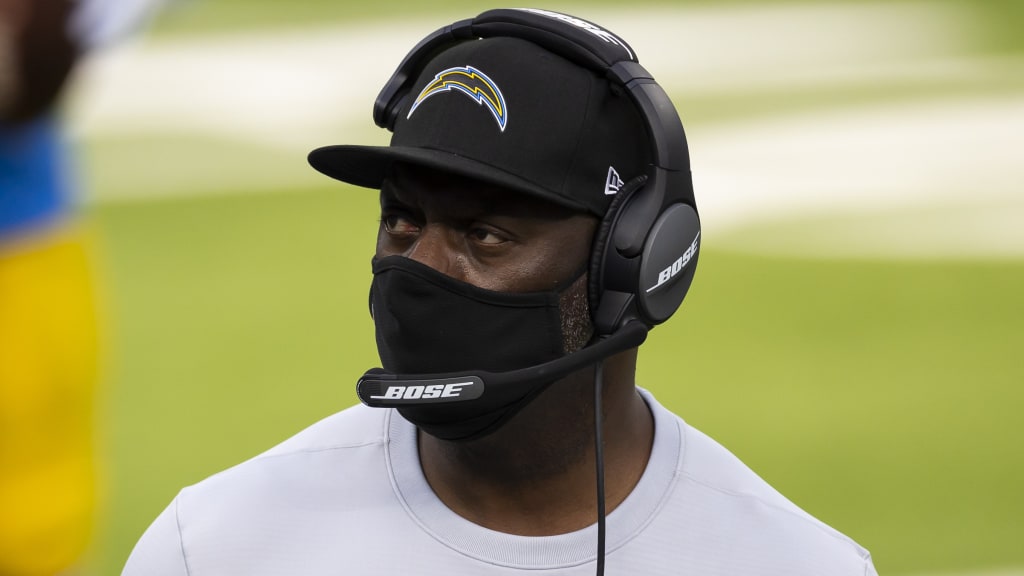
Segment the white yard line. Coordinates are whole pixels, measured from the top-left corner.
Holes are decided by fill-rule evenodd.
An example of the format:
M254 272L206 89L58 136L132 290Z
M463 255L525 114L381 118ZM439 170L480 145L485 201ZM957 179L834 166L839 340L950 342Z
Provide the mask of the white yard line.
M950 99L857 107L777 117L712 128L690 135L698 140L691 153L697 189L714 190L700 199L716 225L741 224L759 219L840 211L869 214L887 207L1001 205L1024 201L1024 95Z
M336 127L355 121L367 121L373 98L410 46L447 19L440 15L434 23L398 21L354 26L280 31L270 34L235 34L204 39L138 43L111 50L95 59L86 74L74 116L78 128L88 134L149 131L197 131L262 142L272 146L304 145L310 131L329 141L338 137ZM674 87L681 95L726 93L740 90L871 81L871 76L916 74L919 67L956 56L963 48L963 14L913 2L882 5L811 5L768 7L595 11L587 14L628 38L644 63L663 84Z
M986 98L930 99L886 105L856 106L747 121L688 127L698 199L707 230L720 235L765 220L835 214L871 216L893 210L929 212L933 216L888 233L856 234L838 241L853 252L887 253L895 243L915 251L978 253L1024 256L1024 161L1024 93ZM295 154L299 158L316 145L354 141L345 134L354 126L370 126L370 108L377 91L409 47L447 17L432 23L405 22L224 36L210 39L150 42L124 46L95 58L83 78L71 113L76 129L88 139L127 135L206 135ZM987 66L1017 77L1024 71L1022 60L973 60L962 57L970 22L952 7L918 2L889 3L602 11L585 14L628 38L643 62L676 96L685 115L685 98L739 91L882 85L890 80L968 82ZM956 218L963 208L970 208L970 219ZM244 185L246 173L234 175Z

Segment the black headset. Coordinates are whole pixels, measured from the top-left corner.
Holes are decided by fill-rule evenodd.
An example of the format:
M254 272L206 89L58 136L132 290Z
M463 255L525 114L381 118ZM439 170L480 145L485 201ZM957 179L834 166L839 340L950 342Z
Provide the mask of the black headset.
M623 40L592 23L567 15L544 10L522 9L497 9L445 26L423 39L402 61L375 101L373 117L378 126L393 130L396 118L424 67L440 52L467 40L499 36L525 39L604 77L615 86L620 86L635 104L645 122L653 160L646 174L633 179L617 194L598 229L593 246L589 270L589 301L597 335L608 335L637 320L648 329L665 321L679 308L693 280L700 246L700 224L694 197L686 138L678 113L664 90L638 62L634 52Z

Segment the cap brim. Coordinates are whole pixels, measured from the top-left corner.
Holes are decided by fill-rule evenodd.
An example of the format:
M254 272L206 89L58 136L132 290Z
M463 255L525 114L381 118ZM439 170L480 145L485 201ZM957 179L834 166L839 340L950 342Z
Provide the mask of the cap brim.
M386 146L332 145L314 149L308 156L308 161L312 167L329 177L361 187L379 189L395 163L405 163L430 168L463 176L494 184L553 202L566 207L583 211L589 211L588 207L557 194L518 176L469 158L447 152L417 147Z

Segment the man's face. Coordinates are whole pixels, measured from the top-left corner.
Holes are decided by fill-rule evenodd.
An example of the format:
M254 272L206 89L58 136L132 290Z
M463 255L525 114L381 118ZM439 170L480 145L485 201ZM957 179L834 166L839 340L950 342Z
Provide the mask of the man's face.
M413 259L453 278L489 290L503 292L559 291L576 278L587 262L598 218L539 199L475 180L410 166L398 166L381 190L381 219L376 248L377 257L400 255Z

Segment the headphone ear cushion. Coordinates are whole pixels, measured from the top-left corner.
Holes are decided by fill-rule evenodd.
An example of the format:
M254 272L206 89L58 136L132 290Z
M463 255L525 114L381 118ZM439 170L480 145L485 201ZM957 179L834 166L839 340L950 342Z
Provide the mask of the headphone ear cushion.
M627 182L613 199L596 231L591 250L588 278L588 297L589 307L592 314L597 310L604 288L603 270L605 251L612 234L611 233L620 212L627 201L647 180L647 175L640 175Z

